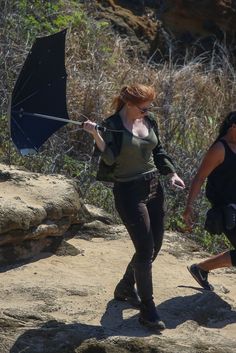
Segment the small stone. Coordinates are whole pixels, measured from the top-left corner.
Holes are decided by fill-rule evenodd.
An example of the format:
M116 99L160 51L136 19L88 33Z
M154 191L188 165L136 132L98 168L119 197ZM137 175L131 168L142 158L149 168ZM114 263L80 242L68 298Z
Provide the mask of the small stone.
M224 293L225 294L229 293L231 291L229 289L223 286L220 286L220 291Z

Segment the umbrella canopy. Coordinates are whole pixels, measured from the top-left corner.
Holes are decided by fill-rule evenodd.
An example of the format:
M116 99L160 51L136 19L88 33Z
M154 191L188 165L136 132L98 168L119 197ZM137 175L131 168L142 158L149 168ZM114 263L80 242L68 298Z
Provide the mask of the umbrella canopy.
M18 150L24 155L33 152L37 152L41 145L56 131L69 121L66 102L66 82L67 76L65 66L65 43L66 29L60 32L49 36L36 39L28 55L16 82L13 91L9 108L9 117L11 138Z

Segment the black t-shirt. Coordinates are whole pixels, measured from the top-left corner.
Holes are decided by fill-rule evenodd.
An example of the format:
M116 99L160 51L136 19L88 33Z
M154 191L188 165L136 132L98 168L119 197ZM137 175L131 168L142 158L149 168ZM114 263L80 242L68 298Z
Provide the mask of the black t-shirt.
M223 162L212 171L207 180L206 191L206 196L210 202L214 205L226 205L232 203L236 203L236 153L234 153L228 145L226 141L222 139L220 142L224 145L225 151L225 157Z

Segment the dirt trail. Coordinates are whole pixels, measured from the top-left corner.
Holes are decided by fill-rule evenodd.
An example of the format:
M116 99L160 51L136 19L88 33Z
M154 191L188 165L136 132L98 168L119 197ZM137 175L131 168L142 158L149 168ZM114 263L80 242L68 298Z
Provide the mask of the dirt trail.
M148 346L156 336L162 342L170 342L170 346L183 345L184 349L170 350L171 352L236 352L235 334L236 330L236 271L232 269L215 271L210 276L210 280L215 287L214 293L202 290L186 270L186 265L196 261L207 254L198 251L197 246L173 233L167 233L163 248L153 267L154 295L161 316L168 328L160 335L142 327L138 321L138 311L123 303L113 301L113 291L125 268L133 252L132 245L123 227L119 226L119 238L114 240L95 238L89 241L78 238L71 239L66 242L80 251L78 256L69 256L64 250L64 256L45 254L45 257L17 267L1 267L0 312L0 353L33 352L76 352L82 341L90 338L116 340L122 337L126 339L139 338ZM169 352L167 348L156 352ZM66 349L61 348L62 341ZM100 352L110 352L105 350Z

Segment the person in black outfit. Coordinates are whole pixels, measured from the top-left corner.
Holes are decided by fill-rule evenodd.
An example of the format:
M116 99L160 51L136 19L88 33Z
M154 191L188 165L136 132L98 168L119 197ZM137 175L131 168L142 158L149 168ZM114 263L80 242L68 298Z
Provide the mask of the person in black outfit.
M184 188L184 183L176 173L173 163L162 147L158 133L156 120L148 113L149 107L156 95L154 87L138 84L122 87L119 96L114 99L115 114L105 120L103 125L107 127L107 131L101 135L96 128L96 124L88 120L84 124L84 129L92 134L97 146L101 152L101 162L113 167L114 186L113 190L116 208L131 238L135 249L135 253L127 268L123 277L117 285L114 292L114 298L118 300L125 300L140 308L140 316L139 321L144 325L154 327L158 329L164 329L165 325L158 315L153 298L152 263L160 250L162 243L164 228L163 190L158 177L158 170L161 174L170 175L172 185ZM119 147L117 140L121 142Z
M229 113L222 123L219 130L219 135L216 140L207 152L192 182L183 217L190 230L193 222L193 205L194 201L198 195L205 180L207 179L206 190L206 196L212 205L216 207L225 207L229 206L236 209L236 110ZM208 275L209 271L219 268L225 267L236 266L236 227L234 226L229 229L224 224L224 233L232 245L234 249L226 251L211 257L197 264L193 264L187 268L191 274L198 283L206 290L214 290L214 288L208 281ZM233 222L235 215L233 211L232 218Z

